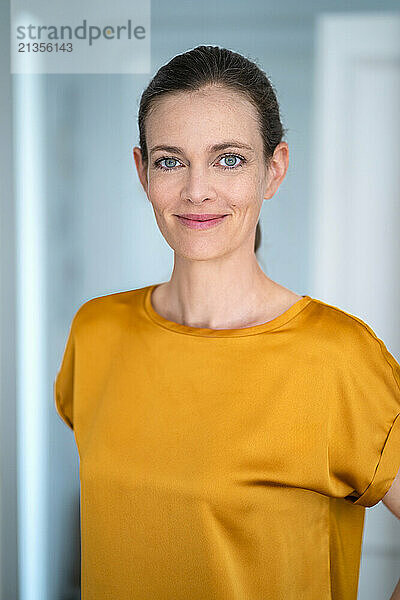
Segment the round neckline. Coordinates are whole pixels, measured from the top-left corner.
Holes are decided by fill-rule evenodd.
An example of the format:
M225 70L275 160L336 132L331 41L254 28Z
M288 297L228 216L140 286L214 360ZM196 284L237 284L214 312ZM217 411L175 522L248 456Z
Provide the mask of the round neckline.
M146 287L143 299L143 306L146 314L155 324L163 328L182 334L199 336L204 337L240 337L258 334L271 331L281 326L289 321L302 311L309 303L313 299L308 295L304 295L285 311L273 319L258 325L241 328L217 329L187 326L167 319L154 310L151 300L152 291L161 284L153 284Z

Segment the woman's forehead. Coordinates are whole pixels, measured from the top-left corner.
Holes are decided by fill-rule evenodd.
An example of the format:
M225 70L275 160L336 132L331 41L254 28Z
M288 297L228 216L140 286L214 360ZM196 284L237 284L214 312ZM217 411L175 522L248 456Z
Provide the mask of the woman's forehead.
M160 98L154 106L146 121L146 130L148 147L165 143L172 145L179 145L178 142L189 136L191 141L195 132L197 142L202 141L204 146L208 148L211 144L222 143L227 139L238 140L254 148L255 139L260 135L259 128L258 114L254 106L239 93L234 96L230 96L228 102L226 96L201 96L191 92L180 96ZM171 141L172 137L176 142Z
M257 111L255 107L246 94L237 90L228 88L225 86L212 87L202 88L198 90L183 90L175 92L169 92L161 95L154 99L149 115L153 112L161 112L170 110L172 107L177 106L183 107L187 110L192 107L208 109L216 105L224 108L228 111L241 109L251 112Z

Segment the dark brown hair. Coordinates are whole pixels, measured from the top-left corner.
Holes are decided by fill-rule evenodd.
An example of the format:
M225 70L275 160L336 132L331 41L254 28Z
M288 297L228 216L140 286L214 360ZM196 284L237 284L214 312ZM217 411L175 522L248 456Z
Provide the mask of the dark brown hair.
M260 130L263 140L264 157L268 166L276 147L281 141L286 132L281 123L279 108L275 92L271 83L263 70L254 62L236 52L216 46L210 46L200 45L184 53L177 55L159 69L142 94L138 112L139 143L144 163L148 161L145 127L145 122L156 100L160 97L169 93L184 91L196 91L210 84L222 85L231 90L242 93L255 107L257 111ZM259 221L256 228L254 252L257 252L261 242L261 230Z

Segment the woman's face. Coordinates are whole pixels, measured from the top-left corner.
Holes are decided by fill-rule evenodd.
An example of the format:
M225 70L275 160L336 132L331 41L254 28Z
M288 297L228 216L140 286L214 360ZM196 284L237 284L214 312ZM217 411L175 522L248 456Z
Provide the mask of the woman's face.
M217 258L240 249L253 253L255 230L263 199L272 197L286 173L288 161L288 146L284 141L277 147L269 171L266 166L263 154L263 143L254 106L240 94L221 87L209 87L195 92L180 92L159 99L148 116L146 122L146 135L148 152L148 165L142 164L140 148L134 147L134 156L140 180L152 205L157 223L164 238L174 251L184 257L201 260ZM210 214L220 216L219 220L208 220L202 223L196 220ZM192 215L192 219L185 219L181 215Z

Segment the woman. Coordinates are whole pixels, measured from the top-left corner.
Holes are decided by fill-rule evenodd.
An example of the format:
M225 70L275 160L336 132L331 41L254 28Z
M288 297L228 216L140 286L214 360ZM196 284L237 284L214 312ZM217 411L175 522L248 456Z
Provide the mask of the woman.
M400 466L400 366L371 328L358 318L308 295L299 295L267 277L255 256L256 229L262 202L275 194L288 169L288 154L275 93L266 75L257 65L237 53L218 47L200 46L178 56L160 69L142 95L139 111L140 144L133 152L138 174L162 234L174 252L174 267L170 281L92 299L81 305L72 322L63 361L55 383L56 406L62 418L73 429L80 455L83 599L198 600L356 599L365 506L374 506L388 491Z

